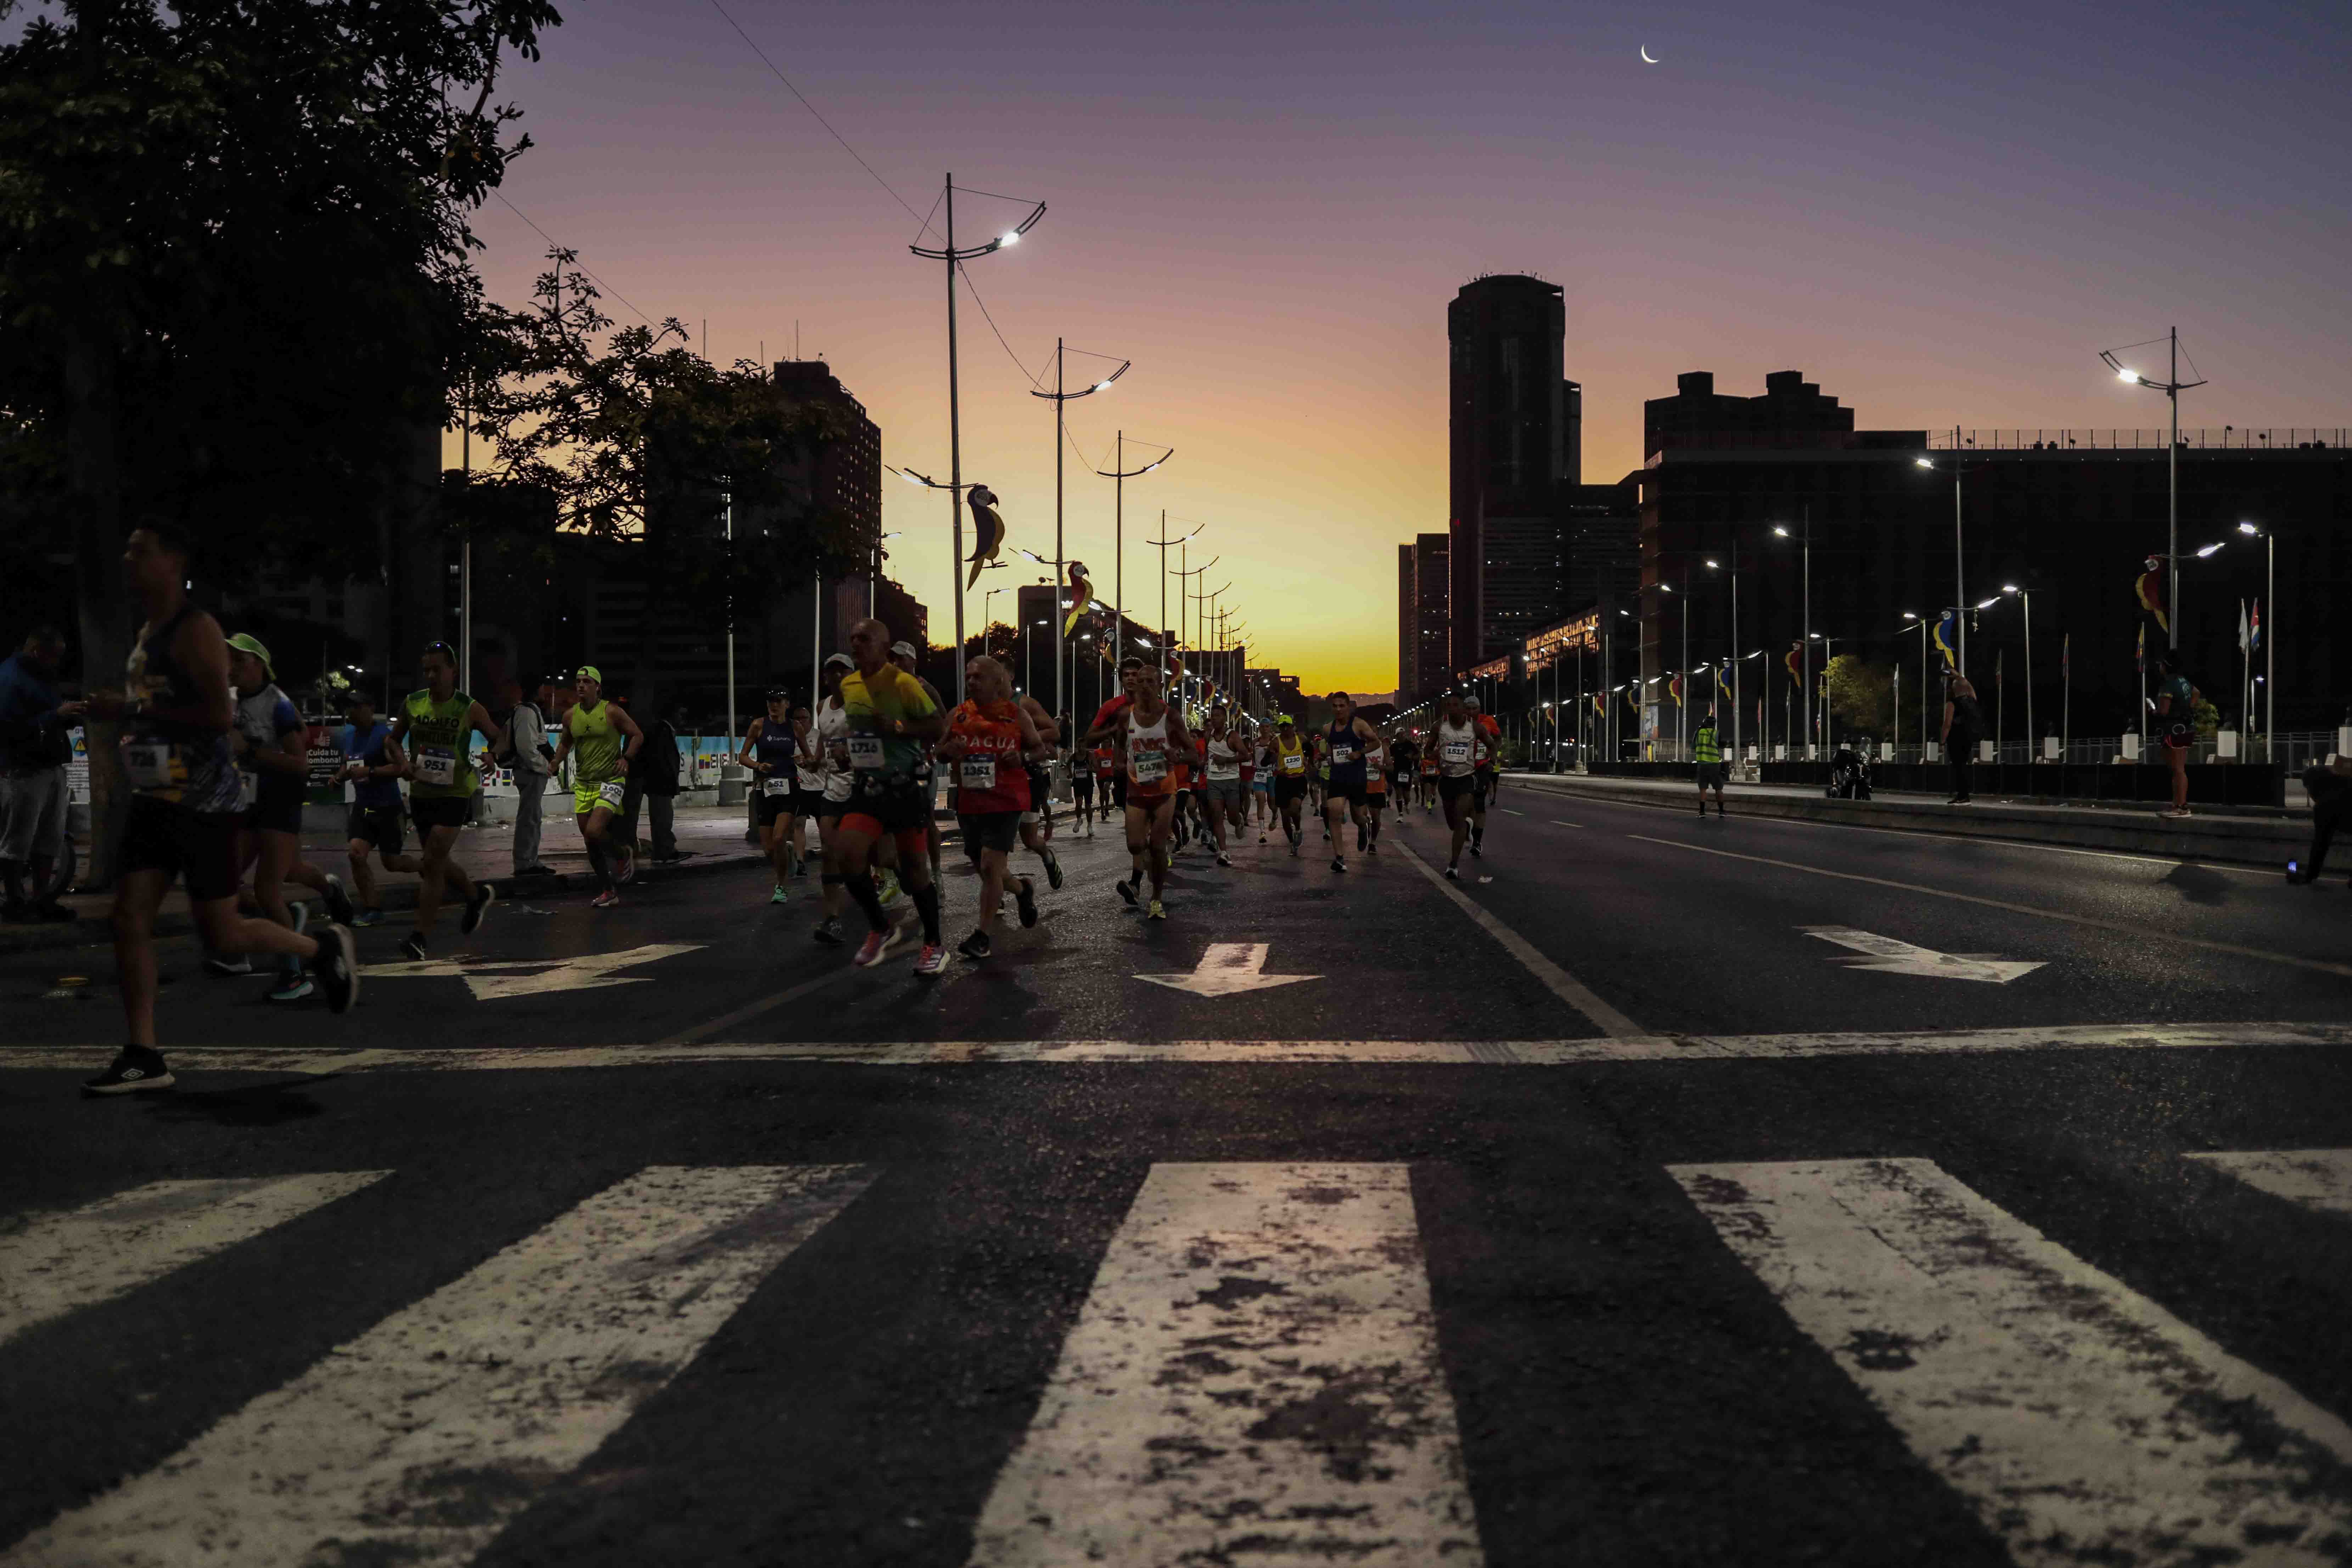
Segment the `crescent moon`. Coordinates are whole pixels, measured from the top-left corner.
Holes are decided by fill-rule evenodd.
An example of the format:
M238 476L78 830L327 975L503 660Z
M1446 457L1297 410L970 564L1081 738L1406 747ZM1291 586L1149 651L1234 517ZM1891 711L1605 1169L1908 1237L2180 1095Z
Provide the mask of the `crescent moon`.
M1641 46L1639 51L1643 59L1647 63L1655 64L1661 62L1649 55L1645 46Z

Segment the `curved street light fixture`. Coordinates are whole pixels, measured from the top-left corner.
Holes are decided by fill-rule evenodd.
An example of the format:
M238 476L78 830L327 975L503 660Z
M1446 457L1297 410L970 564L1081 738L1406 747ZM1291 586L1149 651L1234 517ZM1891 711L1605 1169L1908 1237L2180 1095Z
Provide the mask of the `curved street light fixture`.
M950 582L954 591L954 625L957 647L961 650L964 638L964 592L962 583L962 482L961 479L960 397L956 320L956 273L965 261L986 256L1016 242L1042 219L1047 205L1038 201L1014 227L978 247L958 249L954 237L954 187L951 172L945 178L945 245L938 249L909 244L909 251L919 258L944 262L946 271L949 377L950 409L950 480L942 488L950 490L951 536ZM959 657L956 681L958 700L963 700L965 682L962 661Z
M1113 470L1096 470L1099 476L1114 478L1115 483L1115 547L1114 595L1123 602L1123 488L1125 479L1148 474L1172 458L1174 447L1166 446L1158 458L1134 470L1125 469L1124 448L1124 432L1117 432ZM1115 619L1112 654L1113 668L1117 669L1123 641L1123 609Z
M2203 379L2183 383L2179 376L2179 342L2177 327L2168 329L2165 338L2100 352L2099 357L2124 383L2166 393L2170 415L2168 451L2168 572L2166 588L2171 599L2167 618L2169 647L2177 651L2181 623L2178 568L2178 510L2179 393L2207 384ZM2168 378L2160 382L2141 374L2124 364L2118 355L2128 349L2165 342L2169 350Z
M1055 354L1055 377L1054 390L1032 389L1032 396L1051 400L1055 409L1055 556L1052 563L1056 587L1055 597L1055 714L1064 710L1065 636L1061 628L1065 618L1058 605L1067 564L1064 535L1064 474L1065 412L1067 403L1108 390L1131 366L1132 361L1122 360L1109 374L1076 391L1065 390L1065 367L1067 350L1064 340L1057 338Z

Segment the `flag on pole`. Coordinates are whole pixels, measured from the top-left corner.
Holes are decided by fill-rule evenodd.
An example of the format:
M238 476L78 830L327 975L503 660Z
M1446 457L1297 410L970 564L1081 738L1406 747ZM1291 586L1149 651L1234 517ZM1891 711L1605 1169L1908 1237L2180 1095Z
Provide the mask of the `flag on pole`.
M1677 674L1670 679L1668 685L1669 693L1676 706L1682 706L1684 698L1684 676Z
M2140 674L2145 674L2146 668L2145 646L2146 640L2144 622L2138 628L2136 653L2136 668Z
M1948 669L1957 669L1957 645L1958 623L1958 608L1947 607L1942 613L1931 635Z
M1595 691L1591 700L1593 710L1597 715L1605 716L1605 698L1603 694Z
M1801 680L1802 677L1800 662L1802 643L1797 642L1792 644L1789 652L1784 658L1784 664L1792 680Z
M2259 598L2253 601L2251 626L2251 636L2250 651L2259 651L2262 646L2262 631Z
M2071 684L2071 633L2067 633L2062 639L2062 684Z
M2238 644L2242 653L2250 653L2252 649L2251 630L2246 603L2242 598L2240 604L2240 622L2238 631Z
M2135 595L2143 609L2156 618L2161 629L2169 630L2164 576L2165 561L2163 557L2150 556L2144 559L2144 572L2135 581Z
M1093 593L1087 569L1083 562L1074 560L1067 563L1071 606L1064 621L1063 634L1065 637L1069 636L1086 615L1093 596Z

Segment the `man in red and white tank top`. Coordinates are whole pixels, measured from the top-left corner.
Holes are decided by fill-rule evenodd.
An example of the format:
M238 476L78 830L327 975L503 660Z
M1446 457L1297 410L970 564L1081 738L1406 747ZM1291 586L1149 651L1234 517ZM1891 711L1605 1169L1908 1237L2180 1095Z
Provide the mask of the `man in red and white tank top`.
M1126 758L1126 832L1131 860L1131 876L1117 885L1122 897L1131 905L1138 901L1138 888L1148 869L1152 886L1148 918L1165 919L1163 895L1175 792L1173 763L1192 754L1192 741L1178 712L1163 700L1158 670L1145 665L1133 672L1132 700L1099 719L1087 738L1090 742L1118 738Z
M1029 714L1012 700L1010 675L994 658L984 656L971 660L966 670L967 700L955 709L936 754L950 770L965 851L980 872L982 884L978 928L958 949L967 958L984 961L992 952L992 933L1008 874L1008 857L1018 837L1023 814L1032 808L1032 784L1026 763L1052 753ZM1021 925L1033 928L1038 918L1032 879L1013 879Z

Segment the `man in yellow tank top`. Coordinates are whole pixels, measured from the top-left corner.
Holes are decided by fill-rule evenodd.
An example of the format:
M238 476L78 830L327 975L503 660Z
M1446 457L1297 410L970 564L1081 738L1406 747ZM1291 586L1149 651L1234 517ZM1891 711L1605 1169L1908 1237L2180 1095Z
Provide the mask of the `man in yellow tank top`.
M559 771L567 756L577 759L574 778L575 818L602 890L592 905L607 909L618 904L617 884L629 880L633 873L631 847L613 842L609 826L622 811L627 766L644 742L643 732L627 712L604 700L600 669L585 664L575 673L575 704L566 712L552 767Z

